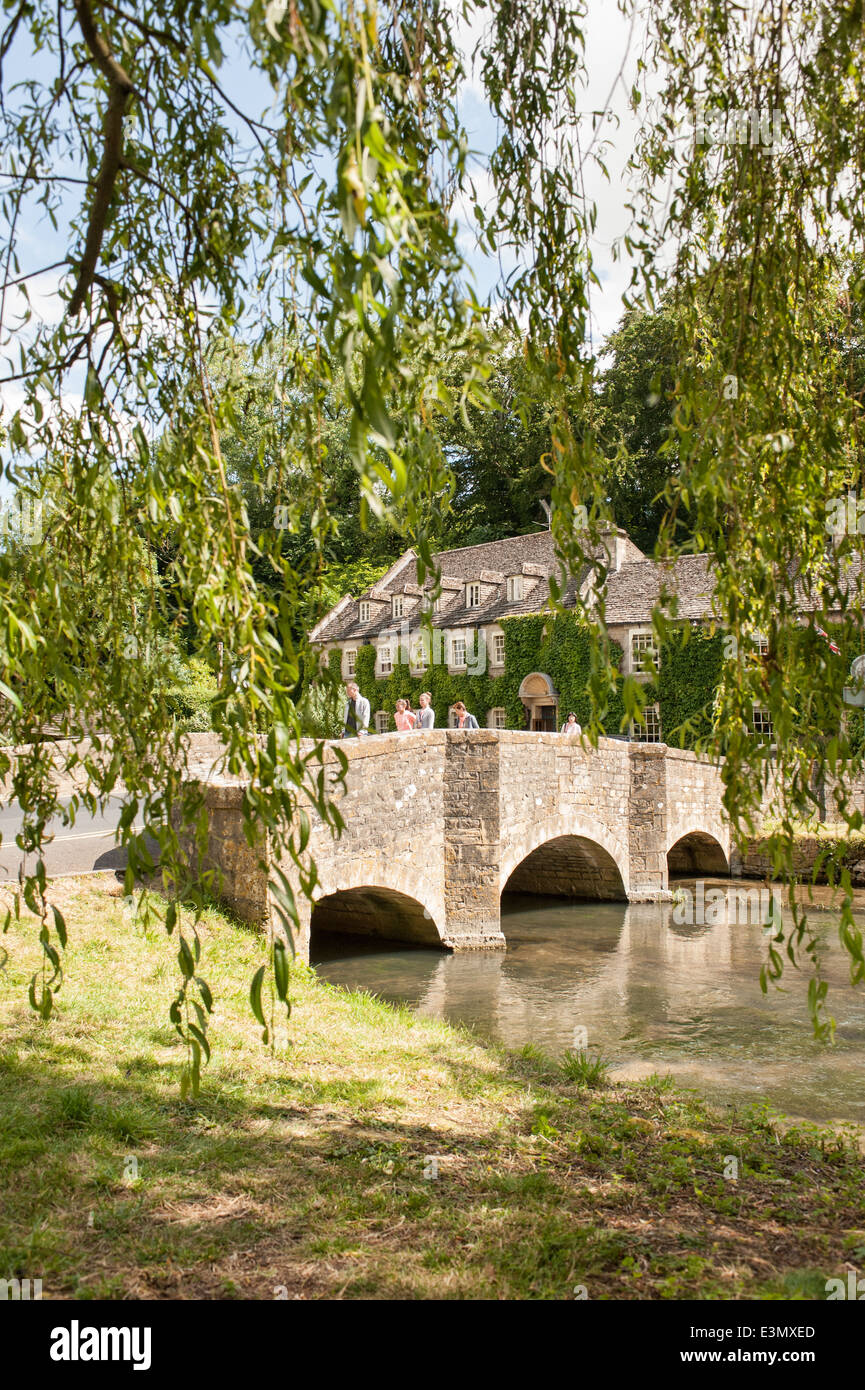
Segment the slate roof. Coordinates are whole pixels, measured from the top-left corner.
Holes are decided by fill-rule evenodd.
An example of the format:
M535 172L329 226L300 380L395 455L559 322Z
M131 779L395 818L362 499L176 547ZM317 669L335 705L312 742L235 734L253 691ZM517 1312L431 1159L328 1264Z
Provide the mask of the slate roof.
M606 622L608 626L651 622L651 609L659 598L662 590L676 594L679 600L677 616L683 619L700 619L710 615L713 584L710 568L710 557L706 555L681 556L669 569L649 560L624 565L616 572L609 575L606 586Z
M849 597L862 592L863 576L863 559L860 554L852 553L843 560L838 588ZM840 612L840 606L835 602L830 603L827 611L825 600L804 584L800 576L796 578L795 595L797 608L805 612L825 611L832 612Z
M454 595L441 611L432 614L432 625L437 628L480 627L511 616L540 612L548 604L548 577L560 571L551 533L546 531L442 552L436 558L441 570L443 593ZM608 627L647 624L663 589L678 596L677 616L684 620L704 620L712 614L713 580L709 555L685 555L667 567L645 558L635 547L631 547L632 557L608 574L606 585L606 622ZM360 644L397 627L401 620L392 617L392 596L405 593L407 600L433 588L429 578L421 590L418 584L414 553L409 549L374 586L356 599L343 598L313 631L312 640L323 643L355 639ZM495 585L478 607L465 606L465 583L480 580L484 572ZM862 586L863 561L856 555L851 560L844 580L850 594ZM821 602L798 581L796 587L797 606L802 613L822 608ZM573 607L589 568L568 580L563 598L564 607ZM521 601L507 602L505 578L523 573L525 593ZM378 595L388 601L373 605L369 622L360 623L358 601ZM416 627L421 608L408 601L405 617L410 629Z
M543 609L548 599L548 578L559 570L552 534L546 531L440 552L436 557L442 576L442 591L446 600L450 580L459 586L451 589L454 596L441 611L432 614L432 625L436 628L485 625L503 617L536 612ZM420 592L413 553L409 550L373 588L364 592L352 603L340 602L314 630L314 640L321 643L354 639L364 642L393 627L400 619L393 620L391 606L372 607L369 622L361 623L357 603L380 592L391 597L401 594L416 595ZM465 583L480 580L484 572L502 579L479 606L468 607L465 602ZM525 593L521 600L509 602L506 596L506 578L522 573ZM410 625L420 614L417 604L407 608L406 619ZM432 591L432 581L428 578L423 587L424 591ZM531 572L523 574L524 563Z

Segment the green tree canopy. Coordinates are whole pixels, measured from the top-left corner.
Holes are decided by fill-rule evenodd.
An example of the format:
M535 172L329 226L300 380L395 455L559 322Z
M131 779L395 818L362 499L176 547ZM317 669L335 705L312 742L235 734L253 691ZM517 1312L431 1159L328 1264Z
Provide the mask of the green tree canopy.
M515 266L499 286L498 323L523 341L510 412L526 432L526 475L505 492L500 524L534 498L545 435L553 538L571 572L593 563L612 505L599 364L588 330L596 211L586 180L605 158L602 141L582 139L587 81L583 0L251 0L141 0L1 0L3 273L0 309L6 479L23 494L59 497L45 543L31 549L26 590L0 556L0 651L10 739L29 732L47 684L64 678L69 735L101 729L113 752L86 762L94 800L124 784L131 874L147 866L131 829L137 814L161 839L163 880L175 896L192 892L175 827L190 811L179 722L154 700L146 670L92 640L90 592L112 590L106 620L119 633L142 552L164 554L162 579L208 649L230 636L239 679L213 706L231 769L251 775L244 814L300 865L305 891L315 884L295 789L302 785L336 830L340 820L316 775L321 753L302 744L294 693L308 657L300 623L336 537L327 469L331 403L357 483L361 527L373 518L416 546L424 567L441 532L460 457L449 422L489 406L487 314L469 290L455 209L473 194L459 97L468 59L458 46L459 17L484 21L475 67L497 135L484 167L493 195L474 210L483 245ZM841 604L852 632L861 628L861 594L848 584L858 533L827 549L826 513L833 497L859 484L861 401L846 350L826 351L826 307L833 286L846 281L851 326L861 313L865 226L862 4L763 0L757 7L675 0L646 12L649 34L631 95L640 130L631 163L633 308L654 310L675 285L677 338L653 370L672 381L672 458L659 541L672 557L683 545L717 552L717 619L734 636L765 630L776 656L767 696L779 741L781 778L746 730L755 687L750 667L730 657L719 703L729 812L737 831L750 825L770 783L780 812L779 864L791 868L791 823L810 807L814 757L846 782L850 747L800 730L799 691L839 698L824 664L775 639L796 611L798 584L816 596L815 619ZM280 527L256 528L253 496L234 480L222 440L243 435L247 392L236 374L214 381L212 349L239 337L253 365L276 363L280 409L255 421ZM196 1086L211 1001L194 940L180 940L174 1022L189 1047L186 1084ZM52 912L39 853L25 896L40 916L45 963L30 1000L47 1017L61 974L62 919ZM18 763L15 790L29 817L24 838L37 852L56 799L44 757ZM589 684L594 708L602 708L617 674L599 605ZM229 52L267 92L262 114L234 95ZM815 959L814 1011L825 989L804 918L799 917L786 949ZM37 319L27 301L44 276L56 276L58 314ZM267 974L272 1001L287 1002L284 947L277 937ZM144 635L171 618L157 585L137 620ZM62 245L45 265L32 231L41 215ZM861 942L848 913L843 926L855 973L865 973ZM286 879L274 884L289 934L296 913ZM263 1021L268 986L257 976L252 1005ZM620 417L624 438L658 431ZM489 417L488 468L502 421ZM635 711L639 692L625 681L625 712ZM862 822L842 793L837 814ZM476 526L466 491L465 534ZM638 466L657 467L653 443ZM445 349L459 370L441 372Z

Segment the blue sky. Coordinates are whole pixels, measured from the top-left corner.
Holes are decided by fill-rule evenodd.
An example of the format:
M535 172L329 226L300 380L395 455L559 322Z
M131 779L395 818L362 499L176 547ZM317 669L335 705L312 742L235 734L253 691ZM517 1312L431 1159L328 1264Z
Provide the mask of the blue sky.
M616 143L608 159L611 177L608 183L596 169L588 169L586 197L598 205L598 225L593 251L601 287L592 297L592 337L597 346L617 324L622 308L621 295L630 277L630 263L613 259L613 243L627 230L625 166L630 153L635 126L628 110L627 95L636 67L635 48L643 33L639 26L620 80L616 79L629 43L629 26L612 0L589 0L586 28L589 83L584 102L587 135L591 135L590 111L609 107L621 122L618 130L609 122L605 130ZM496 139L495 125L476 75L472 74L463 89L462 110L471 148L477 153L474 169L481 198L491 196L491 186L483 164ZM22 270L32 270L64 258L69 250L63 222L56 231L45 216L31 211L21 226ZM272 99L268 82L254 69L238 46L221 71L220 81L239 106L253 114L262 115ZM493 294L499 274L498 261L477 251L466 203L461 210L461 247L474 278L476 292L482 301ZM37 314L50 322L59 315L58 271L48 271L30 284L31 302ZM48 55L19 55L16 68L31 77L53 73L53 58ZM21 399L18 387L0 387L0 400L8 411ZM480 31L462 26L461 42L466 54L472 52ZM3 356L14 346L15 334L9 339L10 324L7 304L7 333Z

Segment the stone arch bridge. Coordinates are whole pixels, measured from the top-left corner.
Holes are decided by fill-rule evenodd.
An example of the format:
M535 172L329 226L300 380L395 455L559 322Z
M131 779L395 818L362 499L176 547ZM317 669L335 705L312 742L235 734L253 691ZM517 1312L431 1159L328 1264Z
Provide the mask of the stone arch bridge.
M719 766L667 746L600 739L597 750L554 732L435 730L421 733L381 735L340 744L349 761L344 790L334 792L347 828L338 840L314 814L309 848L321 879L314 906L300 895L301 929L297 953L307 959L311 926L427 943L452 950L504 947L499 905L504 890L573 897L651 902L667 898L669 873L727 873L730 865L730 832L722 814ZM267 924L272 911L263 859L243 838L240 809L243 785L212 782L207 787L210 832L206 864L221 871L221 897L245 920Z

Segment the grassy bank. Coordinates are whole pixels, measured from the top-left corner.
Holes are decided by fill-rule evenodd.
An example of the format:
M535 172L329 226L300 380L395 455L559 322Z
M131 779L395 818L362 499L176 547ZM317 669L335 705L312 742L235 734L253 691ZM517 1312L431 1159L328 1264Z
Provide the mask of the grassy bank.
M275 1056L262 1047L246 1001L249 979L264 955L261 939L212 911L204 921L204 971L216 996L214 1054L197 1101L179 1101L179 1051L166 1016L177 974L173 943L135 925L112 879L57 884L71 935L57 1017L45 1026L26 1006L26 984L37 957L33 933L14 926L4 940L11 957L0 979L0 1277L43 1278L43 1297L572 1298L580 1285L590 1298L823 1298L825 1280L865 1264L862 1161L851 1142L807 1128L784 1129L759 1111L719 1112L657 1080L638 1085L593 1087L531 1049L518 1056L477 1043L470 1035L324 984L303 968L295 970L293 1018ZM738 1160L738 1181L723 1177L731 1155Z

